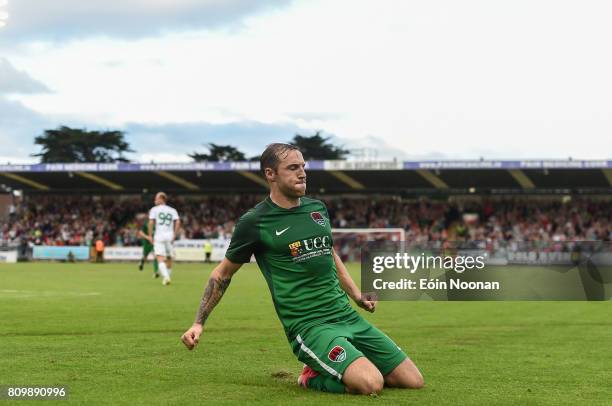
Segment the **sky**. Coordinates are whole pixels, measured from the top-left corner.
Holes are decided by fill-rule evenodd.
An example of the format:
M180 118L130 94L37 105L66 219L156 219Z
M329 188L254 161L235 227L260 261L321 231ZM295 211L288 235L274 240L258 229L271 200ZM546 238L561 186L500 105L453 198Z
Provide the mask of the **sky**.
M612 3L607 1L519 0L510 2L434 0L430 1L390 0L17 0L0 0L0 163L36 162L34 138L49 129L64 125L93 130L123 130L134 152L128 158L142 162L189 162L188 153L205 152L204 143L231 144L251 156L259 154L269 142L288 142L295 134L310 135L320 130L336 144L354 151L353 157L383 160L476 159L612 159L612 54L610 50Z

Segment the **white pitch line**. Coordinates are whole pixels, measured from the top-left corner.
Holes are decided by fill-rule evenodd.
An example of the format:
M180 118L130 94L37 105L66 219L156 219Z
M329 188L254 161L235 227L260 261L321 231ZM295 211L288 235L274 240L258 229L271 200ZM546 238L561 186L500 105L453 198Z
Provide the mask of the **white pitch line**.
M22 290L0 289L0 298L24 298L47 297L57 297L66 296L81 297L98 296L102 294L99 292L90 292L68 291L44 291Z

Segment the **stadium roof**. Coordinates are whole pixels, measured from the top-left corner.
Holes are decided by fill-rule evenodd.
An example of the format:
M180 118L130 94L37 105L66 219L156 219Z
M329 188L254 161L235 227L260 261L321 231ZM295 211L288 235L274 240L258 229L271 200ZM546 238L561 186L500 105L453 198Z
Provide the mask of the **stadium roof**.
M612 160L453 160L446 161L311 161L307 164L309 192L334 194L351 193L417 194L440 193L452 194L471 193L597 193L612 194ZM158 164L130 163L66 163L19 165L0 165L0 191L22 190L28 193L35 192L140 193L153 192L159 190L184 193L262 193L266 191L266 183L259 172L259 162L202 162L198 163L162 163Z

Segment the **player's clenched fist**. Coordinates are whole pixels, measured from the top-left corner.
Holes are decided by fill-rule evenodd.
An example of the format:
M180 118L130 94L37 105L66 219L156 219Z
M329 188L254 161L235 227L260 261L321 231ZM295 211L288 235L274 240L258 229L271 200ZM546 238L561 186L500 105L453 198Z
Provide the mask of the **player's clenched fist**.
M377 303L376 297L368 295L363 295L360 299L356 301L359 306L369 312L372 313L375 311Z
M181 339L184 345L190 350L192 350L198 344L200 336L202 332L202 325L198 324L194 324L194 325L182 335Z

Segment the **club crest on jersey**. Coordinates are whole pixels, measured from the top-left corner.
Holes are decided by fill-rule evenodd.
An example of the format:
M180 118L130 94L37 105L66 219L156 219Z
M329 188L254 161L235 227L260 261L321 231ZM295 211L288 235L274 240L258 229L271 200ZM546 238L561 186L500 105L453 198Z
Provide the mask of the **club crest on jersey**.
M313 221L322 226L325 226L325 220L324 216L320 213L316 211L315 212L311 212L310 215Z
M346 358L346 352L343 347L339 346L336 346L329 352L328 357L329 359L334 362L343 362Z
M300 250L301 245L302 245L300 241L296 241L288 245L289 248L292 256L297 256Z

